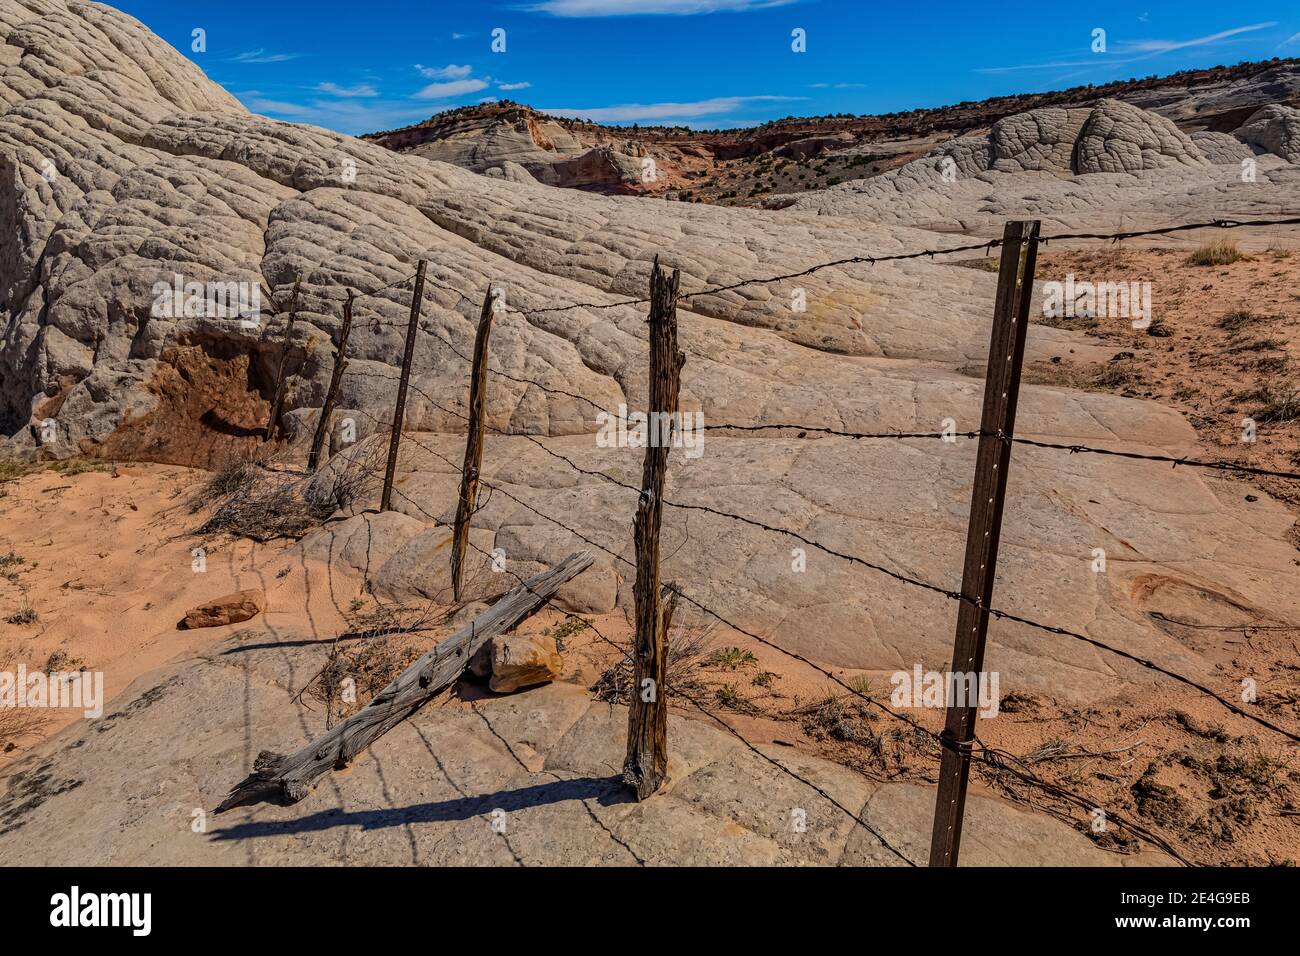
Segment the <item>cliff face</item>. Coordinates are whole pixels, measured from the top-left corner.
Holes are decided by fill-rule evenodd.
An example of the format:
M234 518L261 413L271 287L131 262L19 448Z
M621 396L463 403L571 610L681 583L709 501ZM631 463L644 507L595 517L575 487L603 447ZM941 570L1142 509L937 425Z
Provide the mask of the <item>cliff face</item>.
M443 114L426 124L368 137L386 148L452 164L480 173L512 178L507 171L523 169L531 179L550 185L613 195L658 195L680 180L683 163L690 164L683 152L663 149L647 150L642 144L617 137L585 136L538 112L514 103L498 103Z

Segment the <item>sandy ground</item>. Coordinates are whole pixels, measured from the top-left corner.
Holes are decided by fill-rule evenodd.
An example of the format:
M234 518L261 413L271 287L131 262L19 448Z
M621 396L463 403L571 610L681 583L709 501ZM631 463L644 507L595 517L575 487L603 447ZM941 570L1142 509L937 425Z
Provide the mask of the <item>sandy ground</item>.
M105 700L110 700L136 677L178 656L197 653L226 636L238 625L190 631L176 627L189 608L242 588L261 588L268 594L267 622L282 621L332 635L344 626L345 614L360 586L320 565L291 562L285 542L261 545L248 541L198 537L187 533L202 521L187 505L202 473L174 466L97 464L83 473L43 470L0 484L0 669L13 673L21 662L31 671L53 661L62 672L84 668L103 673ZM81 710L44 710L45 720L32 733L0 741L0 766L81 715ZM205 571L195 571L195 548L206 549ZM29 607L37 617L26 624L15 614Z

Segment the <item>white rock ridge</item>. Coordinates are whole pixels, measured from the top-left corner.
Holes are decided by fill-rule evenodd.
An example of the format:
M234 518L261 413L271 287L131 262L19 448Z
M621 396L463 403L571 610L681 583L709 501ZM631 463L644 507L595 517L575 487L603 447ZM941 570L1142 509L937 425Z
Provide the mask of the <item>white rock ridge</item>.
M1140 228L1215 217L1238 218L1274 216L1300 202L1299 138L1295 108L1276 105L1261 108L1234 135L1204 131L1185 134L1167 117L1112 98L1088 107L1042 108L998 120L986 136L969 135L950 141L932 154L875 178L851 181L811 193L770 197L766 207L937 228L957 222L969 231L996 236L1006 218L1041 217L1046 231L1064 232L1087 222L1098 231ZM1241 165L1245 159L1256 160L1247 174Z

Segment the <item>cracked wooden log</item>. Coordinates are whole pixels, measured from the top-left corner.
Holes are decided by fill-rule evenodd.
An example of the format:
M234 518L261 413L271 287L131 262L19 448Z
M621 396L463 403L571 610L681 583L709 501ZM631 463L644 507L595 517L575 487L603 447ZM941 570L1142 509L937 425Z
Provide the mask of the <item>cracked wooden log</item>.
M461 601L465 551L468 541L470 520L476 507L484 441L483 420L486 402L488 347L495 301L490 284L483 303L474 349L469 402L469 416L462 479L453 536L453 546L450 559L454 600Z
M341 769L384 733L419 709L423 704L457 679L475 652L490 639L509 630L547 603L559 588L593 564L590 551L575 552L549 570L529 578L464 627L423 655L356 713L297 752L286 755L263 750L255 760L254 772L232 790L215 810L219 813L242 804L270 798L292 803L308 795L317 777L332 769Z

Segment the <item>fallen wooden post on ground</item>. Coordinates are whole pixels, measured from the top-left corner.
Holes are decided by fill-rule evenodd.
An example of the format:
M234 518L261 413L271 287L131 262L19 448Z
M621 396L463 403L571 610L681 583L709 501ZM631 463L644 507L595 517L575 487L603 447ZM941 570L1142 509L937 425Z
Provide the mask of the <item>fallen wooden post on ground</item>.
M219 813L244 803L276 798L292 804L309 794L315 779L331 769L343 767L373 742L458 678L475 652L492 637L508 631L549 601L559 588L593 564L590 551L574 553L549 570L527 580L500 599L496 604L418 659L358 712L290 756L263 750L256 759L253 773L235 787L215 810Z

